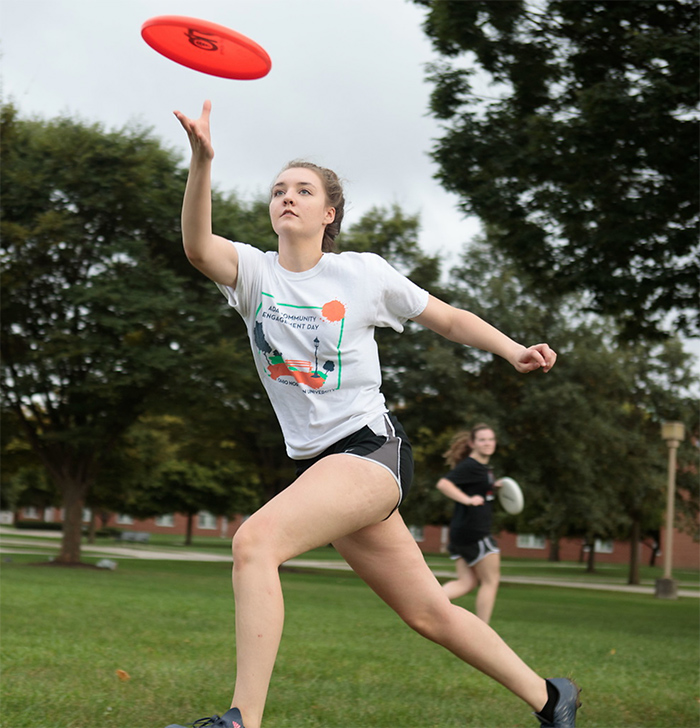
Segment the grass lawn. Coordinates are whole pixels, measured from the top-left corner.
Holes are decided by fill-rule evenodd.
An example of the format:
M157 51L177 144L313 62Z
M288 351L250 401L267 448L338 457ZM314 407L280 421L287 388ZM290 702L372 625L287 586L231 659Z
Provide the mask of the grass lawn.
M162 728L172 721L183 722L226 710L233 685L233 617L229 566L217 563L120 560L116 571L29 565L39 557L15 554L1 571L2 666L0 727L11 728ZM397 728L407 726L441 728L537 726L527 707L507 691L411 631L352 573L283 571L287 610L286 627L266 713L265 728ZM493 625L513 648L542 675L572 675L583 688L580 727L697 728L699 658L698 599L664 601L641 595L504 584L499 595ZM470 609L474 602L469 596L460 602ZM116 670L123 670L130 679L120 679Z

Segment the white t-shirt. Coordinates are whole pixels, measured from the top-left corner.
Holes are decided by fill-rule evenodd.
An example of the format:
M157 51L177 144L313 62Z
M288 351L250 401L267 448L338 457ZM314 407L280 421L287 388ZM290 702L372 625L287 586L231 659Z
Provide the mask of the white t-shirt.
M428 294L375 254L350 252L324 254L315 268L302 272L289 272L279 264L277 252L265 252L244 243L233 243L239 253L237 288L218 285L230 305L238 311L246 323L256 367L280 423L289 456L295 460L315 457L332 444L380 418L388 410L380 390L381 374L374 327L391 327L400 333L406 321L420 314L428 303Z

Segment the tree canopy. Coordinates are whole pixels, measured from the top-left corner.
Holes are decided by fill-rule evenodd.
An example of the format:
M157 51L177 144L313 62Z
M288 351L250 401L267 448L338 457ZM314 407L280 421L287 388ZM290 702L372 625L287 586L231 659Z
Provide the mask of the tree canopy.
M2 106L2 316L0 341L3 363L3 406L12 411L30 446L62 494L66 523L61 560L71 562L79 559L81 515L85 497L120 436L152 402L156 393L187 391L182 362L206 332L214 308L201 302L201 289L182 258L179 229L179 208L185 177L174 156L143 128L110 132L63 117L49 122L19 119L13 106Z
M444 60L430 68L432 114L444 122L444 132L432 151L443 186L459 195L461 208L492 227L490 240L513 257L542 289L555 294L585 292L583 306L617 319L622 337L657 336L671 327L689 335L700 335L700 247L698 243L698 101L699 87L698 4L695 0L589 0L585 2L508 0L413 0L428 8L424 30Z
M55 504L59 491L65 510L63 562L79 561L82 506L143 517L176 511L191 515L203 509L222 515L248 511L292 482L294 469L284 451L280 430L252 364L245 325L206 278L192 268L182 253L178 218L186 174L174 156L141 128L112 132L69 119L21 120L11 106L2 109L2 315L0 341L4 376L2 397L3 501L40 507ZM409 523L443 522L452 506L433 486L445 469L442 455L453 433L485 419L499 434L498 467L526 483L528 508L522 517L501 522L558 538L567 534L607 539L658 523L665 458L657 429L661 419L681 419L697 437L697 403L681 394L689 382L688 359L676 340L619 345L614 320L580 313L580 296L543 293L535 277L489 238L500 230L487 228L488 238L465 249L463 261L444 279L440 258L424 254L418 243L419 219L395 207L370 209L340 240L343 249L375 252L433 294L474 312L524 344L547 339L561 353L560 364L547 376L517 374L506 362L483 352L454 344L409 321L402 336L388 328L376 331L382 363L383 393L411 436L416 464L415 484L402 512ZM264 199L246 205L214 191L214 228L222 235L268 248L276 245ZM698 495L690 444L679 451L679 515L696 528Z

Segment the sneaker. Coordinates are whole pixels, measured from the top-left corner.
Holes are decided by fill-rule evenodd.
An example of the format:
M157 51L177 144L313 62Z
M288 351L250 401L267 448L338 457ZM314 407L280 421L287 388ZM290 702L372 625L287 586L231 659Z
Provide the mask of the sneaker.
M576 711L581 705L578 697L581 690L571 680L564 678L556 678L552 679L546 679L548 683L556 688L559 695L558 700L554 709L554 717L552 723L544 718L538 713L534 713L540 722L542 728L575 728Z
M221 718L217 715L207 718L202 718L187 726L183 726L179 724L171 724L165 728L244 728L240 711L236 708L230 708Z

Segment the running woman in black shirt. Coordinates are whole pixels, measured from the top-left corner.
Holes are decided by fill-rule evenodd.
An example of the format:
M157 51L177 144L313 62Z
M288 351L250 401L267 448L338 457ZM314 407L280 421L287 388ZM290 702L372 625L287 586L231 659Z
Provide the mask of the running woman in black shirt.
M494 482L493 472L488 463L496 448L496 435L488 425L478 424L469 432L462 432L455 436L445 457L452 469L438 481L437 488L445 495L455 501L455 508L450 527L449 550L456 562L457 579L444 584L443 589L451 601L463 596L478 586L476 601L476 615L488 624L492 615L500 580L500 553L496 541L491 535L494 488L499 486L499 481Z

